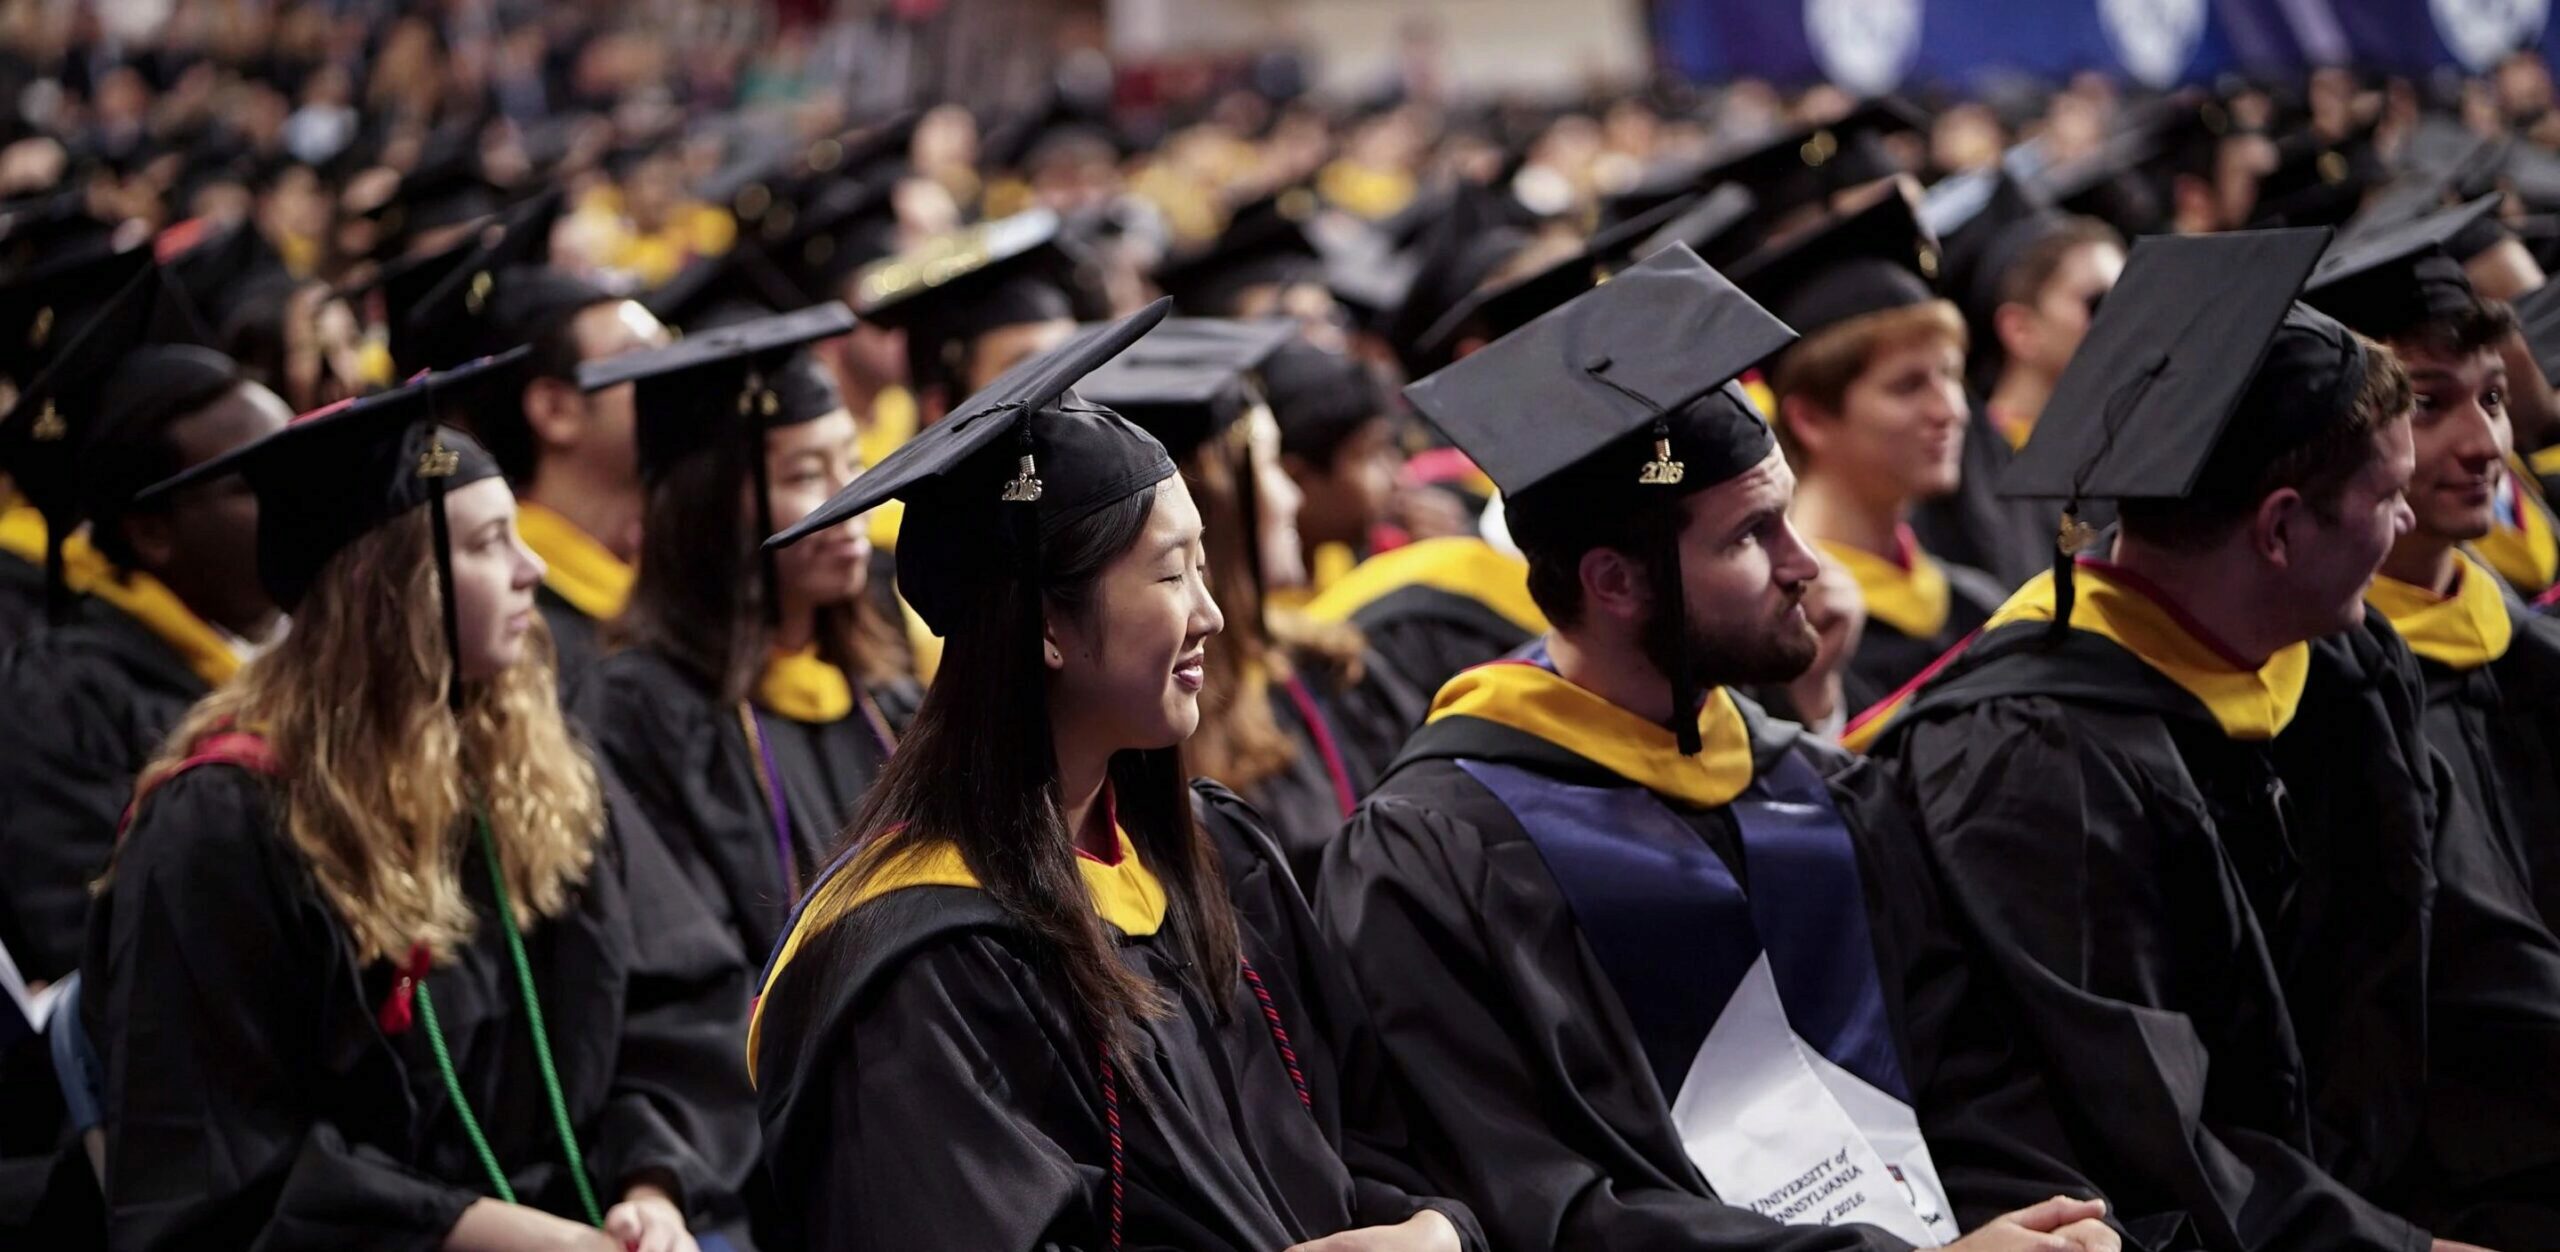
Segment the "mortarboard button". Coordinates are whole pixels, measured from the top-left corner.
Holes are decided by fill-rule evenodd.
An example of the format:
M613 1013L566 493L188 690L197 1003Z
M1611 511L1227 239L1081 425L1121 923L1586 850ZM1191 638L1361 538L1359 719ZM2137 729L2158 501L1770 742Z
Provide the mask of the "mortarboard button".
M1604 372L1612 365L1612 358L1603 352L1591 356L1584 362L1584 368L1588 371L1595 373Z

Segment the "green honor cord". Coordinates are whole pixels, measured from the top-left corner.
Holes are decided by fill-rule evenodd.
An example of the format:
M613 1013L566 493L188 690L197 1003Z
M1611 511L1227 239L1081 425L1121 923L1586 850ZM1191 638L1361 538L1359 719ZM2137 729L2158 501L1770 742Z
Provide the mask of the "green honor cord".
M497 908L529 1022L538 1067L569 1171L589 1224L602 1227L602 1216L570 1121L548 1041L546 1028L529 965L485 814L475 814L477 833L492 882ZM515 1194L463 1092L424 977L419 979L413 992L442 1083L498 1200L516 1204Z

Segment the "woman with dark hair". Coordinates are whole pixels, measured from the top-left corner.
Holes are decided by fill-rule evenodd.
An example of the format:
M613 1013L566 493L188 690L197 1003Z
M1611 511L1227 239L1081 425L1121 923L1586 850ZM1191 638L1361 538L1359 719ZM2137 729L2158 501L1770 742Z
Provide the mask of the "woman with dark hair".
M1016 369L774 543L827 532L892 496L908 501L897 570L902 592L947 640L946 664L832 865L808 895L768 970L750 1038L778 1204L807 1246L994 1249L1164 1247L1274 1251L1354 1230L1363 1249L1480 1247L1465 1210L1385 1182L1341 1121L1359 1080L1322 951L1292 890L1276 912L1236 901L1225 870L1269 887L1269 861L1228 865L1251 848L1212 836L1195 815L1179 748L1198 722L1208 643L1225 623L1204 585L1201 518L1160 444L1114 412L1077 399L1066 388L1162 318L1163 302ZM1226 803L1216 828L1250 817Z
M708 330L671 346L581 367L581 385L591 389L636 380L637 447L645 494L641 559L630 601L607 635L610 652L580 695L606 756L716 911L726 918L752 961L767 954L827 843L848 821L892 749L915 699L897 639L880 624L866 592L870 549L862 528L846 525L787 551L759 554L761 537L808 514L859 473L854 420L800 345L844 332L852 317L839 303Z
M1356 625L1318 622L1273 604L1274 592L1303 585L1308 574L1297 522L1305 496L1282 464L1282 433L1251 378L1291 334L1290 325L1181 319L1167 323L1078 385L1079 394L1123 415L1163 443L1204 519L1207 586L1226 614L1226 628L1209 640L1199 727L1185 747L1193 771L1231 787L1268 819L1298 880L1311 883L1321 855L1404 737L1404 712L1424 699L1385 700L1380 684L1398 681L1368 653Z
M745 991L739 957L579 742L560 709L548 640L532 602L541 567L515 535L513 498L483 449L433 418L486 400L507 370L487 365L316 414L144 492L151 500L237 471L259 502L258 579L294 627L188 713L144 774L91 921L79 1010L101 1061L107 1245L136 1252L189 1249L687 1252L744 1223L738 1194L754 1161L755 1128L733 1042Z

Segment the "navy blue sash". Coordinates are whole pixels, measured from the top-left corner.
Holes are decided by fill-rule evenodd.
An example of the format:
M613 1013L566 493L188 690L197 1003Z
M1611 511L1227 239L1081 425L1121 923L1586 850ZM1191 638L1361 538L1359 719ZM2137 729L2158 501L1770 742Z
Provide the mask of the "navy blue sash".
M1676 1101L1696 1054L1735 990L1765 949L1792 1030L1831 1061L1908 1105L1911 1099L1885 1009L1855 847L1822 779L1801 756L1791 751L1732 803L1752 890L1747 897L1715 850L1644 787L1579 787L1519 768L1471 759L1457 762L1513 813L1538 850L1627 1013L1666 1100Z

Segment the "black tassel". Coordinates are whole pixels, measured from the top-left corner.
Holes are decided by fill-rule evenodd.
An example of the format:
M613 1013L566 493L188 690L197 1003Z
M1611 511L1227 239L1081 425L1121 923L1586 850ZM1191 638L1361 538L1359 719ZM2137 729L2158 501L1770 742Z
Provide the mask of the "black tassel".
M458 716L462 713L463 700L457 602L451 562L450 530L446 512L445 476L441 474L429 475L431 528L441 605L441 614L449 665L446 696L449 709Z

